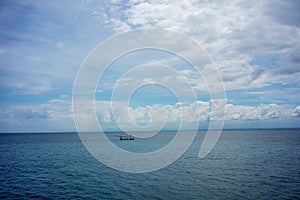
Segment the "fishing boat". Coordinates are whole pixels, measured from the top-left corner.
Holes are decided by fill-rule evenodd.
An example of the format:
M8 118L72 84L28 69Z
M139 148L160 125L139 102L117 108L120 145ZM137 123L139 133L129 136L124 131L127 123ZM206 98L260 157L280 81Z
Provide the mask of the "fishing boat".
M126 135L128 134L124 135L123 134L122 132L120 135L114 135L118 137L119 137L120 140L134 140L135 138L135 137L131 135Z
M127 136L120 135L120 140L134 140L135 139L134 136L131 135Z

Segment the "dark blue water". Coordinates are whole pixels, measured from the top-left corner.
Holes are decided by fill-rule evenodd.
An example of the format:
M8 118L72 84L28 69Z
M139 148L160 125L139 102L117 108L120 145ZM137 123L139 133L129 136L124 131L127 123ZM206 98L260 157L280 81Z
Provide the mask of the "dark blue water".
M190 148L181 158L171 165L158 171L142 174L131 174L117 171L107 167L99 162L90 155L84 147L76 134L67 133L43 134L0 134L0 199L30 199L34 198L41 199L300 199L300 130L260 130L238 131L224 131L219 141L211 153L204 159L198 159L198 153L204 134L199 133ZM172 133L161 133L159 137L148 140L139 139L132 141L120 141L111 136L116 144L127 149L131 148L137 151L144 151L153 147L159 148L170 141Z

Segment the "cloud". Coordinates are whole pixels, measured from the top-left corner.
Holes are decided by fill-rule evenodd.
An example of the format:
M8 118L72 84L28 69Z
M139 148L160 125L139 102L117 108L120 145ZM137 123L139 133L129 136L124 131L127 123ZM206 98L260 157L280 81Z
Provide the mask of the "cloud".
M300 62L299 2L295 1L276 1L266 0L258 2L238 1L201 1L189 0L185 1L175 0L153 1L155 0L103 1L86 0L74 2L67 6L62 6L60 1L41 2L24 0L19 2L6 2L0 12L1 60L1 98L7 104L1 103L0 129L16 131L29 130L74 130L71 102L64 97L57 98L62 91L71 96L73 82L80 64L91 49L100 42L113 34L137 28L160 27L181 32L195 40L205 48L220 70L226 89L231 96L226 107L226 120L235 122L240 121L276 121L284 119L294 121L299 118L299 106ZM158 126L164 119L169 127L177 127L182 113L184 125L188 126L198 120L202 122L220 118L219 113L212 113L209 98L200 99L203 91L207 91L207 86L195 71L187 67L177 58L161 53L159 58L140 54L121 61L121 66L111 70L103 82L105 87L97 89L106 101L96 101L98 118L107 130L115 128L115 121L132 128L132 122L146 127L150 122ZM190 89L195 89L199 100L191 101L180 100L180 103L156 102L141 106L130 106L122 102L122 97L115 102L119 112L114 116L110 109L109 95L105 94L117 80L132 62L136 65L146 61L175 66L178 74L165 73L157 68L150 70L138 71L125 78L120 87L125 95L130 87L138 82L150 84L161 82L175 89L184 97ZM90 110L83 102L81 106L81 118L89 128ZM197 60L192 48L181 52ZM171 41L172 45L179 49L185 41ZM202 72L208 76L213 73L207 65ZM187 80L191 88L178 86L178 84ZM125 48L123 44L116 44L116 48ZM215 78L212 74L210 78L212 83ZM111 52L102 52L109 56ZM29 98L22 100L23 96Z
M268 86L271 84L291 84L295 83L299 84L299 73L292 73L288 76L278 73L276 69L269 69L266 63L261 63L260 67L249 63L256 55L264 54L275 55L279 57L284 57L284 55L295 55L300 45L299 19L300 14L296 11L300 4L294 1L276 2L266 0L254 3L243 1L222 2L218 1L201 2L192 0L186 1L153 1L129 1L125 7L114 4L107 6L111 9L106 10L105 15L112 20L105 22L117 27L118 25L113 20L121 21L131 28L160 27L182 32L195 39L205 47L214 60L218 65L225 80L226 89L231 90L250 88L258 88ZM292 58L275 62L276 68L282 71L287 71L287 65L294 69L300 69L292 64L297 60L299 60L297 56L287 56ZM290 12L285 12L287 8Z
M132 108L124 102L115 102L117 113L110 113L110 117L115 117L116 122L124 126L133 128L135 124L142 126L148 125L152 123L156 128L155 124L159 125L161 121L166 121L166 126L170 125L174 126L179 124L181 120L184 125L188 128L188 125L196 121L200 121L200 123L206 122L210 120L217 120L221 118L217 112L213 113L211 110L212 102L197 101L190 103L178 103L175 105L160 105L158 104L150 106L140 106L136 108ZM242 105L226 104L226 112L225 119L228 121L236 120L243 121L256 121L267 120L269 121L289 119L300 116L300 107L298 106L294 109L289 106L273 104L264 104L256 106L248 106ZM100 123L112 123L112 121L106 122L105 118L110 109L108 105L108 102L103 101L101 102L97 102L96 106L97 114L105 113L100 118ZM219 103L215 101L213 106L218 107Z
M41 76L34 76L34 79L30 73L27 77L25 74L17 74L17 73L12 75L3 77L1 83L0 81L0 86L8 91L9 95L17 95L15 94L22 95L27 95L29 94L34 95L41 94L54 90L54 88L53 88L50 80L49 77Z
M184 103L172 105L165 104L165 105L156 104L151 106L139 106L134 108L121 101L113 102L114 110L113 114L110 110L110 102L104 101L96 101L96 112L100 122L104 127L108 125L116 124L121 127L128 130L144 130L144 128L148 128L157 129L161 128L162 123L165 127L178 127L182 118L182 126L186 128L192 128L188 126L190 126L199 120L206 121L209 117L209 103L199 101L191 103ZM111 121L107 121L106 119L109 111L110 119L114 119Z
M264 12L272 17L277 21L285 25L300 27L300 14L299 16L298 11L300 8L300 3L297 1L290 0L283 2L279 1L273 2L275 1L269 1L267 7L268 5L268 9ZM290 12L285 12L288 10Z
M3 54L5 54L6 53L6 49L2 48L0 48L0 55Z
M255 106L234 106L233 104L229 104L225 106L227 111L226 116L227 121L228 120L266 120L279 118L283 118L290 117L285 114L281 113L282 108L279 106L275 104L271 104ZM291 114L291 110L290 109L289 114Z
M294 110L292 115L296 117L300 117L300 106L297 106Z
M1 23L0 27L1 43L0 53L1 59L0 72L1 85L5 91L9 90L9 93L30 94L39 94L51 91L55 88L63 88L68 87L71 89L76 72L78 67L91 47L86 48L87 39L84 44L79 45L76 35L77 33L77 27L71 27L71 20L78 2L75 1L70 5L66 7L61 5L58 1L45 2L43 3L24 0L17 2L10 1L3 4L0 13L0 19ZM15 97L11 96L12 101Z
M22 132L27 131L69 131L74 129L73 117L71 107L71 102L66 100L57 99L53 99L46 103L38 104L30 104L7 106L1 106L0 111L0 122L1 132L10 131Z
M150 126L153 129L159 129L162 122L165 129L178 127L181 122L184 129L188 129L193 127L199 121L203 128L207 128L209 120L216 120L220 119L218 112L212 112L212 102L198 101L189 103L179 102L173 105L167 104L157 104L150 106L141 106L134 108L128 105L127 102L117 101L113 103L117 111L113 113L111 109L111 101L95 101L96 114L103 130L117 130L117 125L132 130L141 130ZM45 103L39 104L7 106L0 108L0 122L1 132L10 131L66 131L75 130L73 119L72 105L70 101L63 98L61 99L53 99ZM300 118L300 106L294 107L284 105L270 104L264 104L256 106L248 106L242 105L226 104L226 113L225 118L227 122L234 121L242 121L246 122L253 121L269 121L275 124L281 120ZM86 131L95 131L97 127L91 127L89 122L93 120L93 116L89 110L94 108L89 108L84 100L78 111L78 116L80 119L81 127L85 127ZM218 107L218 102L214 102L214 106Z
M59 41L56 43L56 47L59 49L63 47L64 45L65 44L61 41Z

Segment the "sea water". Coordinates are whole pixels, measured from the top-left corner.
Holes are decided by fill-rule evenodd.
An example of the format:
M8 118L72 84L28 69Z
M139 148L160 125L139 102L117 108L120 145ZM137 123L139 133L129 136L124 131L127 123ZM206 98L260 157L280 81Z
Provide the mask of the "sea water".
M206 131L199 131L193 143L183 156L169 166L157 171L138 174L126 173L109 168L94 158L85 148L76 133L38 133L0 134L0 199L7 199L137 199L300 199L300 130L227 130L223 132L217 144L211 152L203 159L198 159L198 153ZM159 149L170 142L176 132L161 132L157 136L146 139L136 139L132 141L120 141L115 133L106 133L114 144L128 151L139 152L147 152Z

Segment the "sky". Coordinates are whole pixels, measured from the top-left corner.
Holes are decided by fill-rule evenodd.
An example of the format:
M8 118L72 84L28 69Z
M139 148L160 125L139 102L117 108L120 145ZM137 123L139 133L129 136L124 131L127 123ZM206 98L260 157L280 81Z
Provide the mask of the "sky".
M143 28L162 28L181 33L195 41L206 51L219 71L223 81L226 93L226 111L224 128L300 128L300 1L279 1L265 0L254 3L250 1L226 1L166 0L158 1L144 0L113 1L73 0L59 1L1 0L0 5L0 132L31 132L76 131L72 107L73 88L77 73L85 59L98 44L115 35L128 31ZM169 52L150 49L144 49L123 56L113 62L100 80L95 92L95 109L98 121L105 131L118 130L118 125L135 131L137 127L157 129L163 120L165 129L177 129L181 122L187 129L192 128L188 125L199 120L199 128L207 128L214 115L211 111L212 101L202 77L197 74L193 66ZM125 78L119 87L126 95L127 88L136 83L136 78L146 84L135 91L127 103L121 95L113 102L117 109L117 113L113 113L110 106L114 87L125 73ZM198 98L194 101L179 101L173 91L156 83L158 79L164 83L173 85L182 97L189 90L193 90ZM128 73L132 68L149 63L157 63L146 67ZM171 66L177 73L172 73L158 64ZM84 113L85 105L82 104L82 116L88 118ZM190 87L186 89L182 82L188 82ZM87 131L93 131L92 127L86 126Z

